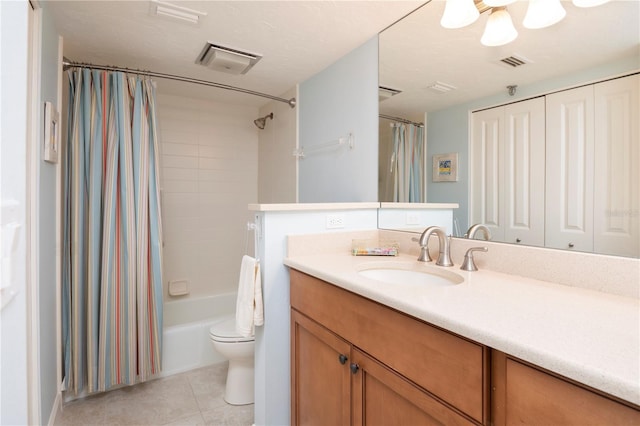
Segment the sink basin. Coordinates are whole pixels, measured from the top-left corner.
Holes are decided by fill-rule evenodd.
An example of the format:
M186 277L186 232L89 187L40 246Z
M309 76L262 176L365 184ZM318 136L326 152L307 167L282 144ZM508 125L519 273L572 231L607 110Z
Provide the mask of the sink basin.
M449 286L462 283L464 279L461 275L447 270L441 267L426 265L417 265L413 263L382 263L373 262L370 264L361 265L358 271L359 275L374 280L392 284L405 285L423 285L433 287L438 287Z

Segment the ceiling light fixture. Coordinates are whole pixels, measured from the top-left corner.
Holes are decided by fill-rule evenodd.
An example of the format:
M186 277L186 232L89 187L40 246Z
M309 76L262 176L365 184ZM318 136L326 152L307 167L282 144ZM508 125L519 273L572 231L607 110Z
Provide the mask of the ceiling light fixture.
M207 16L207 13L172 4L171 3L155 0L151 0L150 5L150 14L153 16L161 16L176 19L198 25L200 22L200 18Z
M446 0L445 8L440 23L444 28L453 29L461 28L471 24L476 21L480 14L488 10L491 10L481 41L484 46L499 46L509 43L517 38L518 33L514 26L510 16L505 6L518 0ZM548 27L561 21L566 15L566 11L559 0L529 0L528 7L523 23L524 27L530 29L539 29ZM576 7L591 7L601 5L611 0L571 0Z
M610 1L611 0L573 0L573 2L572 2L576 7L580 7L585 8L598 6L606 3Z
M510 15L505 7L496 7L491 9L491 13L487 21L486 27L481 39L481 43L486 46L499 46L507 44L514 40L518 35L518 33L514 26Z
M473 0L446 0L445 9L441 20L441 24L444 28L453 29L461 28L471 24L477 20L480 14Z
M560 0L529 0L529 4L523 23L523 27L530 29L539 29L548 27L557 23L563 19L566 15L566 11L561 4Z
M493 7L499 7L506 6L510 4L515 2L517 0L483 0L483 2L486 6Z

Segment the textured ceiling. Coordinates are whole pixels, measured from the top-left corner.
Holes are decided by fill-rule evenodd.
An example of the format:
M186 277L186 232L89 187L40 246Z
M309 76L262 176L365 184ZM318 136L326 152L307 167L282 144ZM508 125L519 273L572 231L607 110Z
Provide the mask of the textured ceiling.
M547 29L527 30L521 26L528 2L521 0L508 7L520 36L507 46L488 48L479 43L489 13L482 14L478 21L465 29L447 30L438 25L444 6L444 0L393 1L172 1L177 4L209 13L198 26L170 19L150 16L150 1L48 1L44 6L53 14L58 31L64 36L64 55L74 61L138 68L212 81L279 96L323 69L380 32L380 84L403 90L402 94L380 103L381 113L414 117L421 112L434 110L505 91L508 84L524 85L632 56L640 63L640 0L614 0L597 8L581 9L563 0L567 15L563 21ZM216 72L193 63L206 41L264 55L262 60L245 75L232 75ZM158 79L158 90L255 106L266 104L267 99L185 83ZM530 59L532 63L514 69L500 63L498 59L514 54ZM451 84L458 89L445 95L432 93L424 88L435 80ZM419 9L395 25L384 29L419 7Z
M64 55L72 61L137 68L207 80L278 96L331 64L425 2L423 1L173 1L173 3L207 13L198 26L171 19L150 16L150 1L56 1L47 1L45 8L53 13L57 29L64 38ZM232 75L216 72L193 63L207 41L263 55L262 59L245 75ZM259 106L269 101L265 99L201 86L158 79L159 90Z

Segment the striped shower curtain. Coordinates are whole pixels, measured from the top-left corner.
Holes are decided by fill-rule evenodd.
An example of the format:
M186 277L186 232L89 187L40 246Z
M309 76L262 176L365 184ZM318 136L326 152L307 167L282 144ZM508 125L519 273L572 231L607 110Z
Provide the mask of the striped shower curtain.
M425 173L424 128L411 124L394 124L392 129L393 139L393 150L391 168L391 174L394 180L393 189L393 202L425 202L425 193L424 189L425 181Z
M68 136L64 165L64 196L62 304L63 371L65 388L75 393L104 391L116 385L140 382L159 372L161 367L162 329L162 247L159 195L159 158L155 104L155 91L151 79L119 73L79 69L69 71L69 101Z

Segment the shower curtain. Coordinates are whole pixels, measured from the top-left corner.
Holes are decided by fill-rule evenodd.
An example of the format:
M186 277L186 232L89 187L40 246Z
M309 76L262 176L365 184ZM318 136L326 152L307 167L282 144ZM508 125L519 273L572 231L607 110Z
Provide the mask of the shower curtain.
M68 137L64 162L62 308L63 368L65 388L75 393L104 391L116 385L140 382L159 372L161 367L162 329L162 245L159 190L159 158L155 104L155 90L151 79L119 73L79 69L69 72L69 98Z
M411 124L400 124L394 123L392 128L393 142L393 150L391 158L390 171L390 176L393 181L393 202L424 202L425 197L424 190L425 181L424 136L424 128Z

